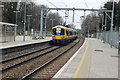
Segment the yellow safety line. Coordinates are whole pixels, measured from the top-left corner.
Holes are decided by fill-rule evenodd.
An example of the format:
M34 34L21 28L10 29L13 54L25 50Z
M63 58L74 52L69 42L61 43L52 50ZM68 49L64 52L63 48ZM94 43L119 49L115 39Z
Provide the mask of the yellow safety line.
M79 73L83 63L85 59L86 55L88 52L89 46L90 48L89 39L87 42L87 46L84 53L83 54L83 55L77 68L72 78L74 79L77 78L78 74Z

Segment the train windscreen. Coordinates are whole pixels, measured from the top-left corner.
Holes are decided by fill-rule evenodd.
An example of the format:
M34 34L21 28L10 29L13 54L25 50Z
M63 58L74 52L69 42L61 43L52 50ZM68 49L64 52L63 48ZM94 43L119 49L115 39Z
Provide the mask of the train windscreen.
M60 28L56 28L54 29L53 30L53 35L64 35L65 31L65 30Z
M60 35L64 35L64 31L66 30L62 29L61 28L61 32Z
M53 29L53 35L56 35L56 29L57 28Z

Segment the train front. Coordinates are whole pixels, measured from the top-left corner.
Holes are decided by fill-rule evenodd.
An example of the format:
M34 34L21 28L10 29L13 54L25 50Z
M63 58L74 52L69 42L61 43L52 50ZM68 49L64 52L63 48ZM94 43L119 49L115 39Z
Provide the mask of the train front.
M53 31L52 38L52 44L58 45L57 44L63 45L66 44L66 27L58 25L58 26L53 27L52 30Z

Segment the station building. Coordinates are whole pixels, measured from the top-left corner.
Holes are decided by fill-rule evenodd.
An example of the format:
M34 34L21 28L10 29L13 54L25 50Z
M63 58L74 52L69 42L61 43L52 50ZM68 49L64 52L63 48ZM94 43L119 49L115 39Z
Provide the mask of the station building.
M0 42L4 43L2 42L8 42L15 41L16 33L16 29L14 28L18 26L15 24L8 23L2 22L0 22Z

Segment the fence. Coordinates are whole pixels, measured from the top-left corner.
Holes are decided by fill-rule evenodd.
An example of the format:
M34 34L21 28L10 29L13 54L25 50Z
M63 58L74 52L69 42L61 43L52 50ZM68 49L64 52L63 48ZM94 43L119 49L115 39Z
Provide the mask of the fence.
M39 31L35 31L30 35L34 38L39 38L40 36L40 32ZM52 35L52 32L51 31L47 31L46 34L43 30L43 35L42 36L44 37L48 37Z
M114 47L118 48L118 32L114 32L106 31L107 32L97 33L97 38L103 40L103 42L106 42L113 46L116 46Z

